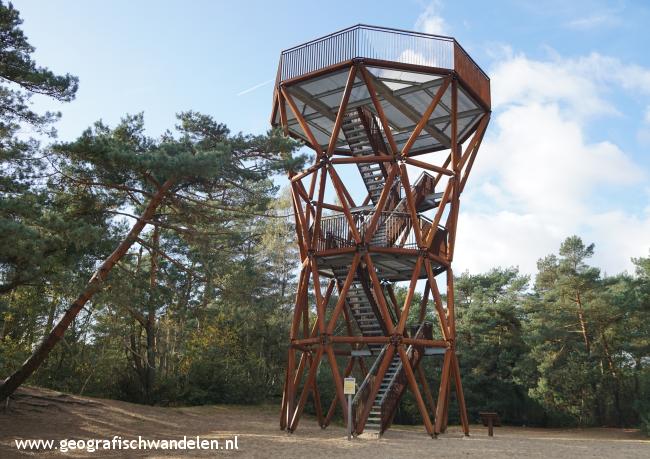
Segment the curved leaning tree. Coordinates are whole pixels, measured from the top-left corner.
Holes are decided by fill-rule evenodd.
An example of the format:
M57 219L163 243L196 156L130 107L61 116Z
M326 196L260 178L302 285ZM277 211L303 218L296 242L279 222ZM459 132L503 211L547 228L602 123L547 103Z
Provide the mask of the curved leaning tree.
M308 398L312 397L320 426L328 426L338 402L347 421L347 404L343 389L343 378L358 370L362 379L352 403L354 431L382 433L390 426L400 400L407 388L412 391L429 435L445 432L452 386L455 391L464 432L469 430L456 350L452 267L460 199L490 117L490 81L486 75L453 38L359 25L282 52L274 94L271 122L292 137L300 139L315 152L315 163L303 171L290 173L298 243L302 262L292 323L281 414L281 428L295 431ZM326 412L322 403L316 377L322 360L328 361L337 393ZM421 364L424 358L441 359L440 384L435 402ZM408 286L405 297L398 303L393 286L400 281ZM440 274L447 289L446 304L440 294ZM412 305L416 290L424 293L420 305ZM337 364L345 358L347 364L342 371Z

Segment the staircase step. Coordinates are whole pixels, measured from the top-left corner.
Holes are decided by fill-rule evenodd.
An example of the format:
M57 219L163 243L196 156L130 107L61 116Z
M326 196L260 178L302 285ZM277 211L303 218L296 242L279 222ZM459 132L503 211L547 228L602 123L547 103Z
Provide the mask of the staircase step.
M345 134L348 134L350 137L347 138L352 138L355 134L362 133L365 135L365 128L361 122L359 123L354 125L348 124L345 128Z
M381 171L381 166L377 164L367 163L360 165L360 169L364 170L364 172L366 171L370 171L372 172L377 171Z
M353 143L359 139L368 140L367 133L366 135L365 129L356 129L354 130L346 130L345 135L346 133L346 138L348 141L348 143Z
M356 148L362 147L370 145L370 143L365 133L362 135L358 135L354 137L350 138L349 136L348 140L348 143L351 147Z
M350 301L361 302L366 302L368 301L367 297L365 293L361 293L353 292L354 293L350 293L346 296Z
M362 308L366 307L365 309L366 311L371 310L369 305L371 304L366 300L365 301L357 300L347 300L350 305L350 307L358 311Z
M352 311L353 316L356 318L360 318L375 317L374 313L371 309L367 309L363 311Z
M361 303L368 303L368 299L366 295L364 293L363 295L356 293L350 295L350 294L346 296L347 298L350 302Z
M375 169L377 170L368 170L361 172L364 181L372 178L376 178L380 177L383 178L383 174L380 169Z
M373 162L369 163L360 163L358 167L361 171L366 172L369 170L374 171L381 171L381 165L377 163L371 163ZM357 157L360 156L364 156L362 155L356 155ZM373 156L371 155L366 155L369 156Z

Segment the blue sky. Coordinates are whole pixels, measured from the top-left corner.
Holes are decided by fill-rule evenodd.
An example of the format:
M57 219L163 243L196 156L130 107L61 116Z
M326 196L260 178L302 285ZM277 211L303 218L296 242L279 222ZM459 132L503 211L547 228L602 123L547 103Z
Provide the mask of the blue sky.
M174 113L190 109L208 113L237 131L257 133L267 130L273 82L280 50L357 23L363 23L446 34L456 37L491 77L494 115L463 200L458 239L457 270L481 271L495 265L518 265L524 272L533 272L538 257L556 250L563 238L575 232L596 245L596 262L611 274L631 267L630 257L647 255L650 247L650 69L650 6L647 2L553 1L452 2L426 1L247 1L114 1L108 2L51 0L47 2L14 1L25 22L23 28L36 49L36 61L58 72L69 72L81 78L77 100L63 106L36 99L38 108L54 108L64 112L58 128L62 140L72 139L98 118L113 125L123 114L143 111L152 136L175 125Z

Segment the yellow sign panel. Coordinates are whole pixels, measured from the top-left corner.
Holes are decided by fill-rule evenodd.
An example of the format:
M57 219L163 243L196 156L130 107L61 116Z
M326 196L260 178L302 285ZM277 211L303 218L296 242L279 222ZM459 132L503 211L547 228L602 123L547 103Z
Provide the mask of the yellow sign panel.
M356 391L355 377L348 377L344 379L344 394L347 395L354 395Z

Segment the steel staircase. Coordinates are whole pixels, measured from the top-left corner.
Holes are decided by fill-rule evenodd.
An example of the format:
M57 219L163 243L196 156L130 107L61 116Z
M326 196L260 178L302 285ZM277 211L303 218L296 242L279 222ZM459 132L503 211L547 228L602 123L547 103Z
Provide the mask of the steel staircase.
M382 150L386 153L385 145L379 131L374 134L371 126L375 124L374 116L370 113L366 113L360 109L355 108L349 110L345 113L342 125L342 130L353 156L373 156L377 154ZM365 163L358 163L358 168L370 197L372 203L376 205L384 187L387 173L381 164Z
M381 154L386 154L387 150L379 125L374 114L359 108L352 108L345 113L342 125L342 130L353 156L371 156ZM384 188L387 176L387 171L383 163L357 163L358 168L369 195L371 203L376 205ZM434 177L426 173L422 173L413 186L417 211L421 212L432 209L438 206L442 194L434 192L435 184ZM390 235L384 223L380 222L370 244L385 247L393 244L398 236L403 230L408 230L407 226L411 221L403 218L404 225L397 228L392 228ZM395 180L395 192L388 201L383 211L388 214L397 213L408 213L406 198L399 199L399 181ZM425 235L429 227L424 227Z
M368 409L368 416L362 431L372 434L381 435L391 423L407 384L406 375L398 353L394 354L381 381L375 381L378 368L389 345L369 344L370 357L374 362L355 398L354 405L356 430L360 433L362 417ZM350 313L363 337L388 336L390 326L385 324L377 306L377 300L371 286L366 267L359 266L346 295L346 300ZM374 115L366 109L353 108L345 113L342 125L342 131L353 156L358 157L388 154L381 130ZM413 224L420 224L426 235L431 225L428 220L419 218L413 223L408 213L407 200L400 195L399 178L395 183L371 240L370 245L388 247L401 240ZM368 193L369 200L363 204L376 205L385 186L387 175L386 163L356 163ZM415 198L415 206L418 213L438 207L442 195L434 192L435 178L424 172L412 185ZM331 271L341 287L349 274L349 266L333 266ZM407 354L414 370L420 362L423 352L410 345ZM432 339L431 325L421 324L417 331L413 330L411 336ZM445 233L440 232L435 242L443 246ZM375 398L370 401L370 394L378 382L379 386ZM358 224L360 232L365 224L362 218ZM365 212L366 208L359 208L359 212ZM389 307L389 314L394 315Z
M382 405L390 388L392 383L396 378L401 369L401 360L397 352L393 357L387 370L380 384L380 387L374 401L367 420L364 431L368 433L373 433L380 434L382 431Z
M391 424L400 400L408 384L405 371L399 354L395 353L379 385L378 391L369 410L369 414L362 432L380 436ZM363 382L353 402L353 408L356 415L357 433L360 433L359 416L370 401L368 400L377 372L386 350L390 344L383 347ZM405 350L413 370L416 370L424 354L423 349L412 345ZM416 330L412 330L411 336L420 339L432 339L432 324L424 321Z
M381 247L387 246L388 237L386 225L384 224L378 224L370 243L372 245L379 246L383 246Z
M349 289L346 297L350 312L363 336L383 336L384 332L384 328L381 323L376 314L371 303L373 300L369 299L367 293L357 275L353 281ZM333 270L335 276L340 283L343 284L347 276L349 268L345 267L340 267ZM374 356L381 351L382 346L379 344L371 344L367 347Z

